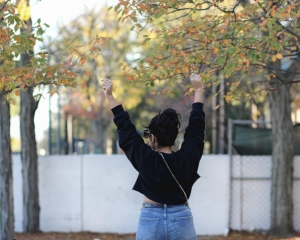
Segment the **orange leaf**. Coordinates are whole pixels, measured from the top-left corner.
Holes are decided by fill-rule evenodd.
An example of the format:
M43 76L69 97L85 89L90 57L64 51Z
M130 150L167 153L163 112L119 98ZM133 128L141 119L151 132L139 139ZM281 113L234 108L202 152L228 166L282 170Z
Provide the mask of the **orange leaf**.
M214 109L215 110L217 110L220 106L221 105L217 105Z
M91 76L91 72L87 70L86 73L89 78Z
M17 96L20 96L20 90L18 88L15 92L16 97Z
M271 11L271 15L273 18L276 14L276 10L274 6Z
M228 101L232 100L231 99L231 96L225 96L225 100Z
M175 71L177 73L181 73L181 69L180 68L176 68Z
M246 58L246 55L242 53L239 55L243 58Z
M156 93L156 91L154 91L150 92L151 95L155 95Z
M85 89L86 87L86 82L82 83L82 89Z
M228 18L224 24L225 28L226 27L228 26L230 21L229 20Z
M187 73L189 73L189 67L186 65L185 64L184 71Z
M127 78L128 81L130 81L134 80L134 77L132 75L128 75Z
M31 74L24 74L24 77L26 80L32 77Z
M172 54L175 55L176 55L177 52L176 49L173 48L172 50Z
M86 61L86 60L83 56L80 60L80 64L83 65Z
M150 78L153 80L157 79L156 78L156 76L154 75Z

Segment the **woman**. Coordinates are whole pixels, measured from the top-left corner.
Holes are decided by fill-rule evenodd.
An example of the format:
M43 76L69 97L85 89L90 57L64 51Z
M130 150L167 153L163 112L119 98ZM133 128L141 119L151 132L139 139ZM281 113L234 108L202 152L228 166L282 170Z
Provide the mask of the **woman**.
M112 92L113 88L112 82L108 79L103 79L103 88L104 92L114 116L114 121L116 125L119 138L119 145L139 174L133 189L140 192L144 195L144 201L140 216L136 238L137 240L152 239L166 239L170 240L185 239L196 239L196 235L191 211L188 205L188 199L191 193L192 186L199 177L197 171L200 159L202 155L204 143L205 117L203 110L202 97L203 87L201 78L198 74L193 74L190 79L195 91L194 101L189 119L189 124L185 131L184 140L180 150L176 152L172 151L171 147L174 143L177 136L180 125L178 114L172 109L167 109L153 118L144 133L144 137L148 138L149 145L145 144L132 123L128 114L113 96Z

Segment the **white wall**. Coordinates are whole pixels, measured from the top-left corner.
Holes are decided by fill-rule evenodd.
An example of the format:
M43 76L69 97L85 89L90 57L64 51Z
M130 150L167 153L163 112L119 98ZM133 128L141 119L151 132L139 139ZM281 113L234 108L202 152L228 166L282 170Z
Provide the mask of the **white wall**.
M131 190L137 176L136 172L124 155L84 155L82 156L48 156L39 158L39 188L41 212L40 218L41 230L46 232L50 231L67 232L85 231L102 232L129 233L136 232L137 223L143 197L140 193ZM190 206L193 212L196 231L198 235L212 235L223 234L228 227L230 190L229 159L228 155L204 155L201 161L198 172L201 177L194 185L190 200ZM13 155L14 196L15 216L15 231L22 232L22 199L21 166L20 155Z

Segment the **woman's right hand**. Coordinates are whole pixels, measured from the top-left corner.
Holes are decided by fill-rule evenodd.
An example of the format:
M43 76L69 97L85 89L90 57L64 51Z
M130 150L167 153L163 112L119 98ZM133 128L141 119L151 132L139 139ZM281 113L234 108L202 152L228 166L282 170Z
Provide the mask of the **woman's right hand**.
M190 78L192 84L195 89L195 91L197 90L201 90L202 92L203 88L202 79L200 75L199 74L195 74L193 73Z

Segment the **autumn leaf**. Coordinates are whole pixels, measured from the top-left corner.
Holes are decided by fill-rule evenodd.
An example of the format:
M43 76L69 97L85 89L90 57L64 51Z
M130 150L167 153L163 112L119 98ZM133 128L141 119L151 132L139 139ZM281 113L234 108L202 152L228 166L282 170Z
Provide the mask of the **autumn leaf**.
M187 73L189 73L189 67L186 65L185 64L184 71Z
M86 74L89 78L91 76L91 72L87 70L86 73Z
M134 80L134 77L132 75L128 75L127 78L128 81L130 81Z
M225 96L225 100L228 101L230 101L232 97L230 96Z
M271 16L274 17L275 17L276 13L276 8L274 6L271 11Z
M18 88L15 92L16 97L17 96L20 96L20 90Z
M86 88L86 82L82 83L82 87L81 85L82 89L84 89Z
M150 92L151 95L155 95L156 93L156 91L154 91Z
M284 56L280 53L277 53L276 57L279 59L282 59L283 57Z
M83 56L80 60L80 64L83 65L86 61L86 60Z

